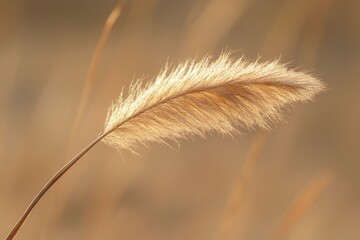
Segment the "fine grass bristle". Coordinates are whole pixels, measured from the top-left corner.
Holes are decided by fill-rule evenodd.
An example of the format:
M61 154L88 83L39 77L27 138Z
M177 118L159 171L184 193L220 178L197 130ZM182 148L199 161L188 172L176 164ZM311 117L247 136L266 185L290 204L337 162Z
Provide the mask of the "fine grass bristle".
M194 135L203 135L209 131L216 131L222 134L230 134L238 131L239 127L252 128L256 127L268 128L270 122L281 118L280 110L285 105L300 101L305 101L310 99L317 93L324 89L324 85L316 78L304 73L291 70L276 61L264 63L248 62L243 59L233 60L228 53L224 53L216 61L211 61L210 57L205 58L198 62L190 60L171 70L167 67L157 76L155 80L144 88L141 87L141 82L137 82L130 87L129 96L124 101L121 95L118 100L109 110L104 132L109 134L102 140L118 149L127 149L133 151L140 145L147 145L152 142L168 143Z

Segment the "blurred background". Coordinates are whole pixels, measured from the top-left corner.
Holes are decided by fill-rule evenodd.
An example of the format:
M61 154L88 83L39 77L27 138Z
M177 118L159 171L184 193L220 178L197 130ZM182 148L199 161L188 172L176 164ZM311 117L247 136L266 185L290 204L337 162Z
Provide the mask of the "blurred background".
M280 57L292 67L309 72L319 77L326 83L328 90L316 97L314 102L297 104L285 113L285 121L274 125L271 133L243 130L243 134L232 138L209 134L207 140L198 138L181 142L181 147L174 149L157 145L142 150L139 157L125 151L122 156L115 150L101 143L88 153L42 200L19 233L17 239L167 239L244 239L249 240L270 239L327 239L360 239L360 159L358 155L360 134L360 81L360 0L135 0L123 1L123 12L114 24L98 63L86 106L73 130L90 63L107 17L117 4L117 0L64 0L60 1L30 0L0 0L0 238L4 238L34 196L53 174L68 160L97 136L102 130L108 107L117 97L123 87L127 88L133 79L145 77L147 82L157 74L167 61L175 64L190 57L201 57L208 53L218 56L222 50L234 50L233 57L245 56L250 59L272 60Z

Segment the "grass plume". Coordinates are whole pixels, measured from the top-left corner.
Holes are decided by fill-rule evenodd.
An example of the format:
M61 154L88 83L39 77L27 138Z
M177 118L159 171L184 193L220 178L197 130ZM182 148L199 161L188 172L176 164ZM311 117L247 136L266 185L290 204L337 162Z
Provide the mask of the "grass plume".
M156 142L165 143L196 135L203 135L209 131L216 131L223 134L235 133L240 125L247 128L262 127L267 128L270 122L280 118L280 109L286 105L299 101L305 101L310 99L324 88L323 84L317 79L309 75L291 70L277 62L259 63L249 63L243 59L233 60L227 52L212 62L210 56L197 62L190 60L171 70L167 67L156 77L154 81L142 88L140 81L131 86L128 98L124 100L121 96L109 110L103 133L99 136L80 152L52 177L36 196L22 215L8 236L6 240L14 239L17 233L33 209L49 189L76 163L93 147L102 140L118 149L128 149L135 152L137 146Z
M323 84L315 78L309 75L291 70L276 61L265 63L250 63L242 59L234 61L227 52L212 62L210 56L197 62L190 60L170 71L167 65L154 81L142 89L141 82L136 82L131 86L129 96L123 101L122 94L109 110L105 126L105 132L111 132L104 138L105 142L118 149L128 149L133 151L140 145L147 145L151 142L168 143L169 140L175 141L195 135L203 135L209 131L216 131L222 134L227 134L237 132L239 126L250 128L258 127L268 128L270 122L281 117L280 110L284 105L308 100L324 88Z

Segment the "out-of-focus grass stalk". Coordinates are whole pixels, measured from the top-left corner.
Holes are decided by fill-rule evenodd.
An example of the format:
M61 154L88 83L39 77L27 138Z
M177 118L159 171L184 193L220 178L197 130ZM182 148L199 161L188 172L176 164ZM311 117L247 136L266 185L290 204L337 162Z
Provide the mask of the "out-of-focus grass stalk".
M335 177L334 173L330 171L326 171L318 174L305 186L295 198L292 203L290 207L286 212L275 230L270 238L272 240L280 240L287 239L290 233L294 228L303 218L310 210L314 205L321 195L330 185L334 181Z
M283 1L283 4L279 11L276 13L275 18L272 24L269 28L268 32L265 36L263 45L260 50L261 55L266 57L270 56L271 57L278 56L285 53L289 54L290 51L294 50L295 47L300 35L308 21L308 18L310 11L315 5L316 1L307 2L303 1Z
M306 64L308 66L314 65L315 59L318 54L323 34L324 28L327 22L327 18L331 9L332 3L333 5L333 0L321 0L316 6L312 14L312 20L313 18L312 24L309 24L306 30L304 38L300 52L300 55L298 59L300 63Z
M126 167L129 171L130 167L131 174L127 171L126 177L119 183L112 180L115 177L108 173L114 169L114 164L111 160L113 157L117 162L119 157L117 154L110 156L107 162L96 162L96 176L97 180L90 190L89 201L85 202L84 217L85 220L82 233L83 239L98 239L104 236L111 236L112 222L116 209L114 209L116 202L116 207L120 207L117 200L122 197L127 191L137 174L143 166L142 162L137 161L127 162ZM133 1L127 14L127 18L124 22L126 33L135 31L136 33L138 44L143 44L148 36L148 32L154 24L157 9L159 4L159 0L150 0L146 1ZM105 84L102 91L107 92L107 88L111 88L113 84ZM132 51L143 52L142 47L130 50ZM133 26L139 21L139 16L141 16L141 25ZM105 191L113 186L112 191ZM131 38L132 42L135 39ZM105 194L98 194L102 192Z
M80 101L79 105L76 112L76 116L71 130L64 160L67 159L70 154L76 138L76 134L84 114L84 112L88 104L89 97L93 84L95 78L98 65L101 58L102 53L107 42L112 29L115 23L119 17L121 13L122 9L122 5L119 1L109 15L107 19L104 24L101 36L93 54L87 74L84 86L82 90ZM55 186L55 194L57 195L54 200L51 210L48 211L49 220L45 224L45 225L41 234L41 239L47 239L47 229L50 224L57 219L60 212L62 208L59 204L59 202L65 203L63 201L59 201L60 197L57 191L59 187Z
M241 214L240 208L246 193L245 189L249 179L252 174L252 169L254 168L255 162L264 146L267 135L257 135L250 146L249 153L244 162L243 170L228 197L228 200L220 226L219 235L218 239L224 240L229 239L235 234L234 224L237 224L237 220ZM285 20L289 12L293 13L294 11L290 10L300 7L297 4L285 2L277 16L262 46L263 51L271 55L279 53L275 51L280 51L280 48L274 48L274 40L279 32L283 27L284 24L289 22ZM308 13L305 14L303 11L298 11L298 15L292 18L291 26L289 28L291 34L284 39L278 42L275 46L281 46L288 50L294 49L297 40L308 19L307 20ZM315 15L324 4L326 8L322 12L323 14L317 18L317 23L314 31L319 30L320 31L317 35L319 41L321 36L321 28L324 22L331 0L323 0L314 7L312 4L306 4L299 2L303 8L313 8L312 14ZM305 59L310 62L315 58L317 51L316 44L310 57L304 54L302 59Z
M194 22L188 23L188 27L185 31L185 39L182 48L180 52L186 56L200 50L207 52L213 48L226 34L232 27L242 16L252 1L246 0L211 0L198 15L195 19Z
M122 10L122 6L119 1L112 11L105 22L101 36L91 60L86 79L82 92L80 102L77 110L76 115L70 136L65 159L70 155L71 149L74 143L76 134L83 116L85 110L88 104L89 95L91 91L95 77L98 65L104 48L107 42L113 26L120 15Z
M268 133L264 132L259 132L253 139L247 154L244 160L241 171L236 180L227 198L227 202L224 210L222 218L219 225L219 234L217 239L224 240L231 239L234 233L234 227L237 223L237 220L241 214L241 207L244 199L247 195L247 188L252 177L258 159L263 150L268 138Z

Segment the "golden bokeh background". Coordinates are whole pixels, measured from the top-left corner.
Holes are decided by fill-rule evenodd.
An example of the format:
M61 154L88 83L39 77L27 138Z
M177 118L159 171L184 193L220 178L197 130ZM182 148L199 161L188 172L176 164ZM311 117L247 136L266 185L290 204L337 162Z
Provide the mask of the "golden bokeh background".
M358 239L360 235L360 160L359 155L360 121L360 1L354 0L130 0L122 2L123 12L114 25L99 62L86 107L70 147L69 142L90 62L106 19L116 4L117 0L0 0L0 238L4 238L33 197L53 174L68 160L101 132L109 105L115 100L123 87L127 88L132 80L144 77L147 82L157 74L167 61L175 64L184 59L203 56L208 53L218 56L222 50L234 50L233 57L245 56L249 59L272 60L280 57L292 67L309 72L321 78L329 89L316 97L314 102L295 105L285 112L285 122L274 124L271 134L243 129L242 134L232 137L209 134L207 139L194 138L171 148L155 145L148 149L142 149L139 157L125 151L123 155L101 143L88 153L42 200L19 233L17 239L125 239L129 240L238 239L254 240L265 239L315 239L319 240ZM235 202L235 209L230 209L231 217L226 216L233 192L240 196ZM255 145L255 156L250 164L244 164Z

